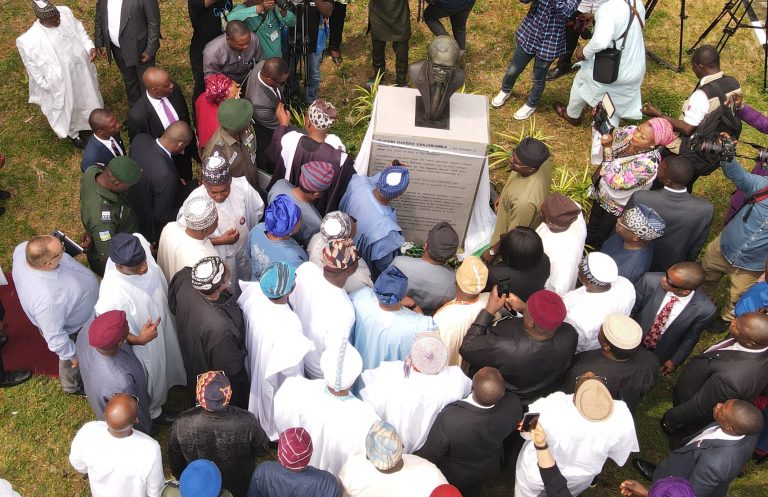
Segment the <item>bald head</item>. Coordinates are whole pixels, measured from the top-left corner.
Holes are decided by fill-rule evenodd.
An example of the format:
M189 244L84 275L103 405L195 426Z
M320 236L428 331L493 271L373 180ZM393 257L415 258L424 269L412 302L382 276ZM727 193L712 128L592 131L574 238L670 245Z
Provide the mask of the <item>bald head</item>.
M25 254L27 262L30 266L40 269L49 261L55 258L62 249L61 242L55 237L51 235L36 236L29 240L25 250Z
M167 98L173 93L174 85L168 72L158 67L153 66L146 69L143 76L143 82L147 92L152 98L158 99Z
M289 73L289 67L287 62L282 58L278 57L274 57L266 60L261 71L262 75L276 81L284 80Z
M760 410L752 404L743 400L730 400L725 404L730 404L726 410L727 414L727 421L732 427L735 432L740 435L751 435L760 433L763 427L763 416Z
M194 138L194 134L189 124L184 121L176 121L167 127L160 139L161 144L172 154L176 154L181 152L191 143Z
M484 367L477 372L473 378L473 395L475 400L480 404L484 406L490 406L495 404L501 400L505 393L505 385L503 377L497 369L492 367Z
M112 432L122 433L130 431L133 425L138 422L138 404L135 398L127 394L117 393L110 400L107 404L104 411L104 417L107 425Z
M667 272L674 273L675 284L683 287L687 289L694 290L698 288L704 283L705 275L702 266L696 262L681 262L670 267Z
M245 35L250 35L250 32L246 24L242 21L236 20L228 22L225 30L226 38L232 39L242 37Z
M739 344L751 349L760 349L768 347L768 315L758 312L751 312L740 315L731 325L731 335L736 339Z

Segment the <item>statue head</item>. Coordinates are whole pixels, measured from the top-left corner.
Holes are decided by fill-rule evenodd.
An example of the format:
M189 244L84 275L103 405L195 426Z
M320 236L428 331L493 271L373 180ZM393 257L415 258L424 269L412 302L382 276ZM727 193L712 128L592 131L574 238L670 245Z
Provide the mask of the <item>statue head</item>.
M446 84L450 79L452 73L460 57L460 50L458 44L452 36L442 35L434 38L428 48L428 58L430 69L435 82L442 84Z

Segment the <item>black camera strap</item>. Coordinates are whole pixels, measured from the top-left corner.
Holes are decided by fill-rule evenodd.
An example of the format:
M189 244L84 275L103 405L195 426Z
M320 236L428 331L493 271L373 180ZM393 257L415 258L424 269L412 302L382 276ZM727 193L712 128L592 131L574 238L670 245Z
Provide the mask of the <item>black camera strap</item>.
M748 220L755 205L756 204L768 199L768 186L752 194L746 201L744 205L747 209L743 216L742 220L745 222Z

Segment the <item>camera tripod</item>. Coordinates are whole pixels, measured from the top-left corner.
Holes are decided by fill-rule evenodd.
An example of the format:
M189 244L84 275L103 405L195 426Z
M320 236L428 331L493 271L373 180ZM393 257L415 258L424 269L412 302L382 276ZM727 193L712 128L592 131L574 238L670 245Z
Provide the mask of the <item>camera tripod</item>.
M303 82L304 89L307 90L309 79L308 69L309 42L308 26L309 18L308 14L309 8L309 0L297 1L292 2L297 20L296 26L291 29L291 33L288 39L287 61L290 69L290 74L288 83L285 87L286 101L289 105L300 102L299 95L299 81Z
M716 46L716 50L720 53L737 30L741 28L763 30L767 41L763 43L762 47L764 52L763 63L763 83L762 90L764 94L768 89L768 4L766 4L766 20L761 27L750 14L750 11L754 12L752 9L753 0L728 0L719 14L705 30L688 50L689 55L696 48L723 19L727 19L723 32ZM744 18L750 15L749 20L757 25L744 22Z
M650 50L646 50L646 55L661 65L675 72L682 72L683 68L682 62L683 48L683 36L685 19L687 19L686 10L686 0L680 0L680 12L679 17L680 21L678 47L677 66L663 59L658 55ZM656 6L659 0L649 0L646 5L645 18L646 22L647 22Z

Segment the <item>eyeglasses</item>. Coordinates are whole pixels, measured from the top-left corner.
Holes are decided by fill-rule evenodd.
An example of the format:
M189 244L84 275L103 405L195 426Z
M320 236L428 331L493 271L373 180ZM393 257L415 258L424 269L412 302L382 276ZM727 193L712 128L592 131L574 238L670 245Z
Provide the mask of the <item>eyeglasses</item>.
M689 290L689 289L679 286L674 283L673 283L667 270L666 272L665 270L665 277L667 284L671 287L675 289L684 291Z
M54 256L42 265L46 265L52 262L58 258L62 257L65 252L65 246L63 241L60 241L61 247L61 251L59 252Z
M575 388L577 391L581 384L582 384L588 380L594 379L602 382L604 386L608 387L608 378L601 376L589 376L584 375L576 377Z

